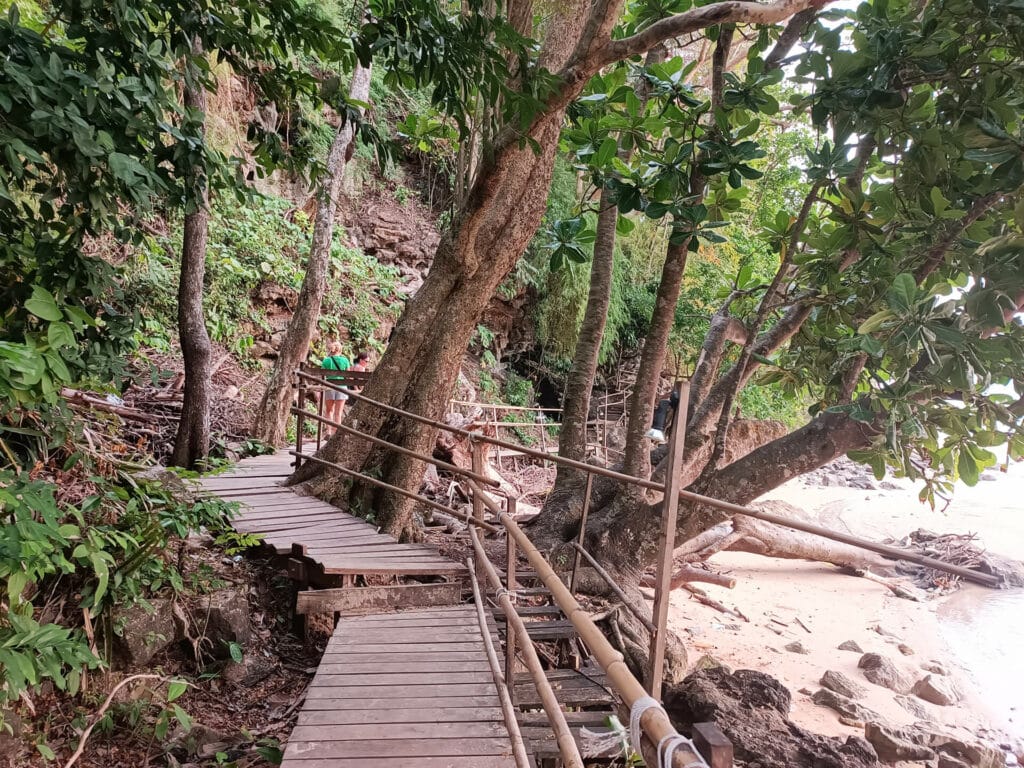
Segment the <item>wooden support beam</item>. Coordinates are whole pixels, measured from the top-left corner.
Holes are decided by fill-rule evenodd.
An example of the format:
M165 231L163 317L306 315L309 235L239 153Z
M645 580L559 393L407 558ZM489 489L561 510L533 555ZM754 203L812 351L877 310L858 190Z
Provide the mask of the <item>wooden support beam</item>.
M402 608L459 605L462 597L461 586L457 583L438 583L434 584L417 584L313 590L299 592L295 611L300 614L308 614L336 612L355 615L369 613L378 613Z
M689 399L689 382L678 382L678 404L669 449L665 493L662 504L662 514L653 611L654 628L650 640L650 664L648 684L650 696L660 700L665 658L668 607L671 597L671 584L680 484L680 474L682 465L687 418L686 410Z
M732 768L734 757L733 745L715 723L706 722L694 724L692 728L692 740L694 745L707 762L710 768Z

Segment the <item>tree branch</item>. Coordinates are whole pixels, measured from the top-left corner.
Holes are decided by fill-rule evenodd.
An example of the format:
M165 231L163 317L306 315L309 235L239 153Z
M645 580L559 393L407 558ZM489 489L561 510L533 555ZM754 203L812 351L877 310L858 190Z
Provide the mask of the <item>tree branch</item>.
M684 12L656 22L642 31L620 40L610 41L599 51L598 68L645 52L661 42L691 32L720 24L734 23L753 24L777 24L808 8L822 8L829 0L779 0L775 3L765 4L740 0L726 0Z
M765 59L765 71L771 71L780 67L792 48L801 38L816 17L819 9L815 7L809 7L799 12L790 19L780 36L775 46Z

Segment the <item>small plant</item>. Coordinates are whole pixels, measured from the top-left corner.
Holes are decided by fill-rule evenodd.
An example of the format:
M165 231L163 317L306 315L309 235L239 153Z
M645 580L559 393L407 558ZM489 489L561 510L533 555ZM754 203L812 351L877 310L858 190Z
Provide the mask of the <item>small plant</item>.
M401 184L399 184L394 191L394 196L396 200L400 205L405 206L414 195L414 193L407 187Z

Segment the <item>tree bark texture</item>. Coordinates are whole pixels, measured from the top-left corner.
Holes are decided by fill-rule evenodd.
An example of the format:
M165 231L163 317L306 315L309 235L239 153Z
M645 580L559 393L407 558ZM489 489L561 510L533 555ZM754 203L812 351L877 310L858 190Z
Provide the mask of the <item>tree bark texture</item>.
M210 441L211 361L211 343L205 324L203 297L209 210L209 194L205 170L200 163L189 171L187 181L197 210L186 215L184 222L181 267L178 294L178 325L185 377L182 408L174 447L170 459L171 464L191 469L208 454ZM184 89L184 106L192 113L191 118L199 121L198 132L201 138L205 132L206 92L191 64L192 71ZM202 51L196 42L194 52L198 54Z
M325 173L317 193L317 206L309 255L306 270L294 313L290 321L253 424L252 432L255 437L274 446L283 445L294 394L293 373L307 357L325 296L338 200L349 148L354 140L356 126L348 120L338 130L329 151ZM364 102L368 100L371 69L357 64L349 89L349 98Z

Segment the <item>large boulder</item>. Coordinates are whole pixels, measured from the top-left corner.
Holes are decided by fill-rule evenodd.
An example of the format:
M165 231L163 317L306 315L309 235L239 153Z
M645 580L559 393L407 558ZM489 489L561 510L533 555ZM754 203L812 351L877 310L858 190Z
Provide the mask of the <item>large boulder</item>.
M665 706L672 720L682 729L696 722L715 722L732 742L737 760L759 764L763 768L864 768L877 765L877 758L871 746L862 738L853 735L844 741L815 734L792 723L788 717L791 701L791 694L781 683L768 675L752 670L739 670L731 674L722 668L700 670L687 676L682 683L666 687L664 698Z
M901 730L888 727L876 722L868 722L865 727L865 737L874 748L879 759L884 762L893 763L904 761L931 760L935 757L935 753L932 749L914 742L912 734Z
M205 639L203 651L217 658L227 658L230 654L230 647L233 642L243 646L250 641L251 633L249 603L244 590L231 588L218 591L200 598L193 610L193 617L202 621L197 628Z
M157 653L181 639L182 633L174 615L172 600L163 598L153 598L147 601L124 606L116 606L111 613L114 635L112 639L113 658L114 666L119 668L138 667L147 665Z
M857 664L863 671L865 678L876 685L887 688L897 693L905 694L910 692L915 682L907 674L903 672L889 659L877 653L865 653Z

